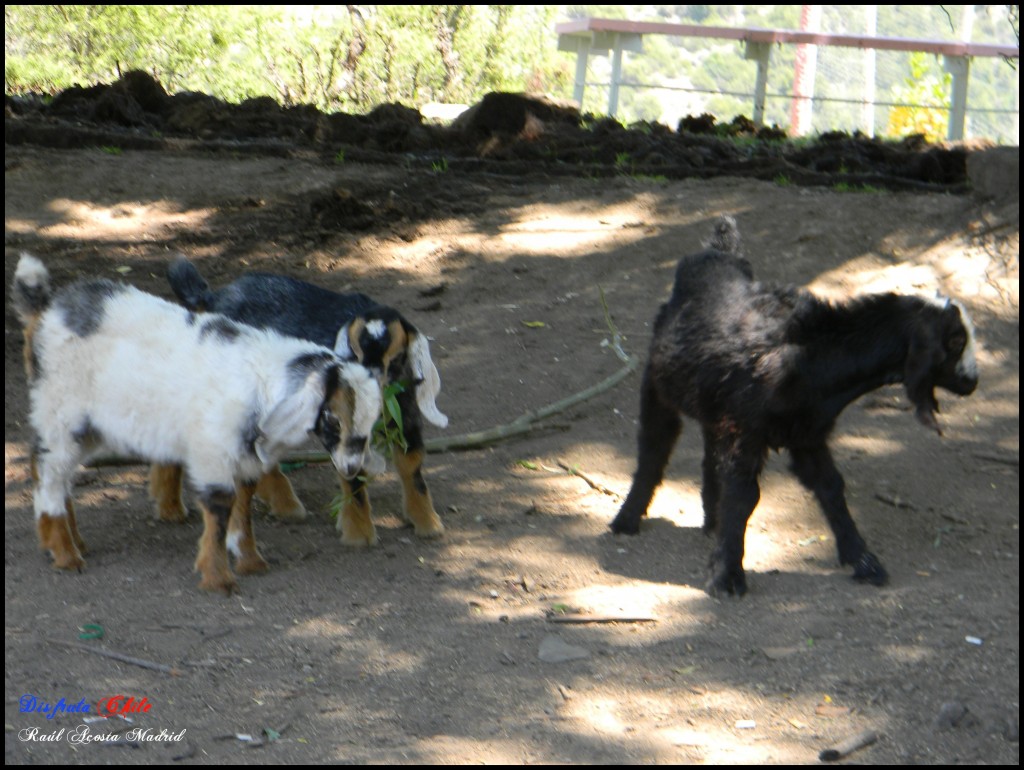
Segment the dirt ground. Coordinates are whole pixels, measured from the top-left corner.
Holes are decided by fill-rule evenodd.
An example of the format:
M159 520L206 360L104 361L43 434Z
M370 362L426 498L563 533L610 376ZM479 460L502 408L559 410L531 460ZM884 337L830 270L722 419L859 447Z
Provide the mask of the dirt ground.
M43 258L59 286L78 277L113 276L169 298L163 271L172 252L185 252L215 286L254 268L291 274L337 290L356 288L404 311L430 338L450 427L429 437L486 429L596 384L623 366L609 348L601 291L629 353L643 359L655 310L666 297L677 259L700 245L722 212L736 216L758 278L838 294L873 290L946 291L970 307L980 338L981 387L968 399L940 393L942 439L917 424L899 387L882 389L849 407L831 441L859 527L892 576L884 589L855 584L837 562L833 539L815 503L773 455L746 539L749 594L741 600L714 600L702 591L711 542L700 533L700 432L688 425L640 537L615 537L607 530L634 471L638 376L545 421L526 436L470 451L431 454L425 473L448 533L439 541L419 541L398 519L401 491L391 471L370 486L381 545L368 551L342 548L327 510L338 489L328 466L308 464L290 474L312 517L304 524L281 524L259 512L257 536L272 571L244 579L232 598L199 592L192 566L201 525L155 522L141 465L82 470L75 486L81 530L89 546L84 573L57 573L38 547L32 513L21 328L5 304L5 760L9 763L443 763L448 764L815 763L822 751L870 730L878 737L846 760L869 764L1019 763L1019 203L996 206L974 195L842 191L727 177L673 181L627 173L599 179L356 163L301 150L284 157L231 153L6 147L5 286L22 249ZM25 701L96 704L118 694L149 707L124 719L85 723L82 714L24 712ZM175 669L173 674L93 654L108 650ZM580 657L549 662L555 640Z

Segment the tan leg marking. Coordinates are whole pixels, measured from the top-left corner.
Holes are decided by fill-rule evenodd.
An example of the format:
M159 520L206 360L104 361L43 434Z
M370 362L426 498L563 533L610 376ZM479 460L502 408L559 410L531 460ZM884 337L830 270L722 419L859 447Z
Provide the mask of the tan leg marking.
M440 537L444 532L444 526L435 510L430 493L422 476L422 468L423 450L416 450L406 454L397 447L393 453L394 464L403 484L404 508L407 519L414 524L416 536L423 538Z
M204 522L204 530L199 541L199 549L194 569L201 573L200 588L204 590L222 592L229 595L238 588L230 569L223 535L217 515L210 511L204 502L199 502Z
M272 515L282 521L304 521L307 517L307 512L303 504L298 499L290 482L278 466L275 469L265 474L260 478L254 493L269 506Z
M155 464L151 466L149 478L149 492L151 499L155 501L158 520L170 523L184 523L187 519L187 510L182 500L182 483L183 471L181 466Z
M337 528L341 533L341 541L344 545L354 547L377 546L378 540L370 514L370 504L366 486L360 481L351 482L342 477L341 482L342 492L345 502L338 517Z
M236 572L241 575L263 573L269 570L269 566L258 551L252 524L252 498L256 488L256 484L239 484L236 488L236 495L229 522L227 540L232 546Z
M37 530L41 548L50 552L53 558L53 564L55 568L81 571L86 566L73 537L69 521L66 515L53 516L44 513L37 517Z

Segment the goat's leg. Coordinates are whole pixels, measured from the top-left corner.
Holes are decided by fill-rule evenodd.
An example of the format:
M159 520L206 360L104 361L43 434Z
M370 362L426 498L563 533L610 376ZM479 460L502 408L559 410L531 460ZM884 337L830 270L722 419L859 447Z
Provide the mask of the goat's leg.
M297 497L289 480L281 470L278 465L274 469L263 475L259 480L254 493L269 506L271 514L276 518L283 521L304 521L307 517L307 512L303 504Z
M167 465L155 464L150 467L149 484L149 493L156 506L157 517L162 521L173 523L184 523L187 518L187 510L182 500L182 484L183 470L180 465Z
M404 508L406 517L414 526L416 536L423 538L434 538L444 535L444 526L435 510L431 496L422 474L423 449L404 451L396 447L393 453L393 459L403 486Z
M758 479L763 462L763 452L759 449L717 446L717 477L720 485L715 527L716 545L709 563L710 577L705 589L712 596L723 594L742 596L747 590L743 566L745 531L750 517L759 500L760 493Z
M425 454L422 430L422 417L415 396L415 387L410 387L397 394L396 398L403 417L403 432L406 442L406 449L396 446L392 453L394 463L403 485L404 512L406 519L414 525L416 536L423 538L433 538L443 535L444 527L434 507L430 492L422 475L422 467Z
M337 521L337 528L341 533L341 542L347 546L358 547L375 546L378 540L371 517L368 493L364 480L358 476L350 480L342 477L341 482L343 499L342 508Z
M72 498L70 496L65 498L65 509L68 521L69 529L72 539L81 554L87 553L85 543L78 529L77 525L76 512Z
M32 475L36 482L34 493L34 505L38 537L41 549L49 551L55 568L81 571L85 565L82 555L84 543L78 531L72 499L66 491L70 486L70 480L77 466L78 456L50 450L41 458L32 455Z
M713 434L705 427L703 431L704 441L704 455L702 465L702 471L703 475L701 493L704 516L703 531L706 536L716 532L717 524L718 509L721 493L721 487L718 475L718 461Z
M235 556L235 569L239 575L245 575L266 572L270 567L260 554L257 547L252 524L252 500L257 484L250 482L239 482L236 486L236 494L229 521L226 542L228 550Z
M869 551L850 514L844 495L845 483L826 444L812 447L791 448L792 468L799 481L814 494L822 508L836 539L840 564L854 566L853 579L882 586L888 579L888 574L876 556Z
M630 491L619 512L609 527L617 534L639 534L640 519L645 516L655 490L662 482L665 467L682 429L682 421L677 411L663 403L652 383L649 368L645 373L641 391L640 422L638 441L638 463Z
M203 516L204 530L199 542L199 549L194 569L201 573L200 588L209 591L220 591L229 595L237 588L237 584L231 572L228 560L226 541L227 530L235 498L234 490L207 488L200 495L200 507Z

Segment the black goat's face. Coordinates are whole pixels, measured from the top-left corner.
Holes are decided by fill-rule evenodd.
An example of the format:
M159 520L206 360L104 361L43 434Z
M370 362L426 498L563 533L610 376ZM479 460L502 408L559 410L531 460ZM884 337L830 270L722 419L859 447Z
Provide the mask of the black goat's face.
M939 410L933 389L940 387L958 395L967 396L974 392L978 383L978 375L973 324L964 307L959 303L946 300L941 307L927 307L919 321L919 326L913 333L907 358L904 382L909 397L916 407L916 415L923 424L942 434L934 414Z

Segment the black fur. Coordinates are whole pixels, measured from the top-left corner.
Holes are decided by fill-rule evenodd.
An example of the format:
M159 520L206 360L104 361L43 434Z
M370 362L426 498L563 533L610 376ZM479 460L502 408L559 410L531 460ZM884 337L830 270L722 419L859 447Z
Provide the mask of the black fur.
M86 337L99 328L103 318L105 301L123 291L126 287L106 279L97 279L69 285L56 295L54 303L62 312L65 325L80 337Z
M219 290L213 292L191 262L180 257L168 267L168 278L172 289L184 306L191 310L217 312L255 328L271 328L285 335L312 340L333 350L339 329L367 312L386 314L389 310L392 318L398 316L397 311L381 306L363 293L338 293L286 276L261 273L246 274Z
M760 497L758 477L769 449L789 449L794 474L817 498L836 537L840 563L854 566L854 579L881 585L888 575L859 534L847 508L842 478L825 443L838 415L854 399L885 384L903 382L921 422L936 429L934 387L969 396L978 384L973 354L970 323L955 304L942 305L916 297L882 294L833 305L798 289L772 289L753 281L750 263L736 255L738 236L732 221L717 227L712 248L679 261L672 295L658 313L641 393L638 467L628 496L610 528L617 533L636 534L682 427L682 414L700 421L704 438L702 499L706 533L716 533L707 591L742 595L747 590L742 564L745 527Z
M212 335L218 340L224 342L232 342L240 335L240 330L238 326L227 318L215 316L212 319L208 320L200 327L199 334L202 340Z

